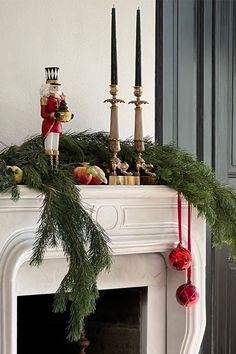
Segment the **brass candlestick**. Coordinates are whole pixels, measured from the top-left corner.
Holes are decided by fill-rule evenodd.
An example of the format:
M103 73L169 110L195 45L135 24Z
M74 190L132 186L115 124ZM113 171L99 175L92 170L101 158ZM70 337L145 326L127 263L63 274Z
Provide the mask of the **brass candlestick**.
M142 183L140 184L153 184L156 176L156 174L150 171L154 168L152 164L146 164L146 163L142 156L142 152L145 151L145 147L143 137L142 111L142 104L148 104L148 102L143 100L141 100L142 92L142 86L134 86L134 95L136 98L136 100L130 101L129 104L134 104L135 106L135 123L134 144L134 148L137 155L136 164L136 172L135 174L140 177L140 169L144 170L144 171L147 176L142 176L141 179ZM149 177L150 178L145 178L145 177Z
M118 121L118 107L117 103L124 103L123 100L117 98L118 88L116 84L110 84L110 93L113 98L103 101L111 103L110 127L109 145L109 149L112 153L111 164L111 170L109 178L109 184L137 184L133 179L129 177L133 177L131 172L127 172L129 167L128 163L121 161L117 155L120 150L119 132ZM123 176L117 176L117 169L118 169Z

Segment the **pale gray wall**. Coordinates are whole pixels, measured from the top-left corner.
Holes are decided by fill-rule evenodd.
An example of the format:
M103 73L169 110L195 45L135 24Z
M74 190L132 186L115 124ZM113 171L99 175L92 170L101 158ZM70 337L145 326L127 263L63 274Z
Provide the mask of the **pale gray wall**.
M117 22L119 97L127 102L133 99L135 44L135 32L136 10L140 5L142 28L142 55L144 98L151 103L144 108L144 133L150 136L154 136L154 78L155 52L154 48L155 28L155 0L149 0L83 0L39 0L1 0L0 9L1 86L0 91L0 140L8 144L19 144L27 137L40 132L41 126L39 95L40 86L45 82L44 66L57 66L61 67L60 78L62 88L67 96L68 106L75 115L73 122L64 125L64 129L79 131L88 129L109 131L109 122L110 112L109 105L102 103L106 98L110 98L109 90L110 78L110 20L111 8L115 3L117 14ZM126 104L120 106L120 134L123 138L133 135L134 129L134 107Z

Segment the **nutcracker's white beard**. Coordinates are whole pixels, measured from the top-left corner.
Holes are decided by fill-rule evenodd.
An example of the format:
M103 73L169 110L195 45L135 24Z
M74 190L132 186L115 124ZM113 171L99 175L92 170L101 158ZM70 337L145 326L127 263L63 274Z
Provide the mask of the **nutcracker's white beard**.
M59 154L59 141L60 133L56 133L52 132L53 133L49 133L45 139L44 142L45 153L48 155L53 155L58 156Z
M49 97L50 95L50 84L43 84L40 89L40 96L43 97ZM56 92L54 96L57 97L61 97L62 95L62 91L60 90Z

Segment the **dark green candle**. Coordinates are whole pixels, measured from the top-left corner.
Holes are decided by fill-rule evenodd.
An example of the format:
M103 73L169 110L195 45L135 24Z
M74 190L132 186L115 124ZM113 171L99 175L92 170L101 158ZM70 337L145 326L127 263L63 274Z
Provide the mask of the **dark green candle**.
M111 30L111 84L117 85L118 84L117 73L117 57L116 38L116 16L115 9L113 6L112 11Z
M137 9L136 24L136 51L135 70L135 86L140 86L142 85L141 68L141 33L140 14L140 9Z

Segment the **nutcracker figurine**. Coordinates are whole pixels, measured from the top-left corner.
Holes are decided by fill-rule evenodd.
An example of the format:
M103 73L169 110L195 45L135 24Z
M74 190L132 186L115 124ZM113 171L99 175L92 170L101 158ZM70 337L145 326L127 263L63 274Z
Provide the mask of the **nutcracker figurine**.
M60 135L62 131L62 122L66 122L70 121L73 117L72 113L68 111L64 95L60 89L60 84L58 80L59 68L57 67L45 67L46 75L46 84L43 84L40 90L41 102L41 116L43 120L42 127L42 137L44 144L45 154L50 156L50 164L52 169L58 169L59 159L59 141Z

